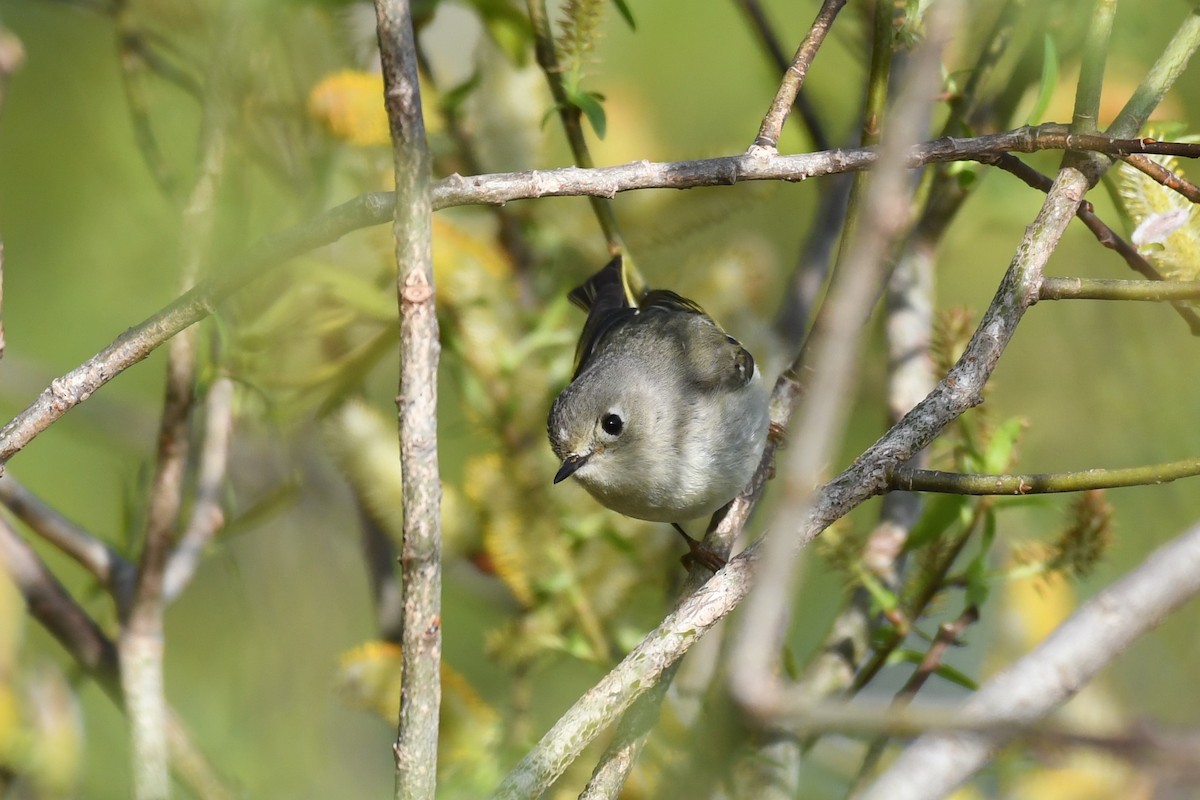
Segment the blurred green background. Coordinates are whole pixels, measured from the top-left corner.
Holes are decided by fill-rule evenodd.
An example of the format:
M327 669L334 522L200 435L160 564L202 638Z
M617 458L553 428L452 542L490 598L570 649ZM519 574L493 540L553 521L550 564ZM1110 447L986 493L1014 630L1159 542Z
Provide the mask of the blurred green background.
M239 427L229 502L242 510L283 482L296 488L286 504L219 542L167 619L167 695L219 771L251 797L383 796L392 786L391 726L339 701L334 689L340 655L377 635L351 495L325 453L310 409L262 414ZM27 56L0 109L0 235L3 239L5 357L0 363L0 417L10 418L48 384L175 297L178 281L181 214L156 185L136 145L111 19L72 4L45 0L2 0L0 22L20 38ZM238 114L247 118L237 154L245 168L225 177L215 261L367 189L387 188L390 166L386 149L351 153L309 118L304 99L325 75L370 61L370 10L336 3L198 3L134 0L127 13L176 47L179 60L201 77L231 28ZM1157 304L1042 303L1030 311L997 370L986 413L997 421L1018 415L1029 420L1016 468L1036 472L1139 465L1200 455L1200 349L1171 309ZM609 12L587 84L607 97L608 135L593 151L597 164L708 157L744 151L775 91L776 78L733 2L631 1L637 31ZM783 353L770 352L764 329L809 226L818 187L812 181L794 185L747 184L718 189L626 194L615 200L632 251L649 282L694 297L777 368ZM65 514L130 553L138 534L161 401L164 356L160 352L111 383L12 459L10 472ZM951 229L938 256L937 305L984 309L1041 197L1006 174L983 173L981 185ZM1102 681L1123 720L1149 716L1182 726L1200 714L1192 679L1200 654L1200 610L1193 603L1120 658ZM445 659L493 705L508 702L507 674L488 657L484 640L517 606L501 582L464 562L449 564L445 589ZM1116 541L1102 566L1076 590L1084 597L1107 584L1200 516L1198 484L1115 490ZM559 297L603 262L603 243L582 198L512 204L533 218L531 240L539 252L536 297ZM811 70L805 89L837 142L852 142L866 62L861 9L852 2ZM1102 125L1120 107L1190 6L1181 0L1133 0L1120 4L1110 53ZM119 797L129 795L127 734L122 716L84 677L76 676L86 745L78 796ZM523 140L490 142L491 169L550 167L569 162L556 120L540 121L550 102L539 73L511 79L531 89L511 115L524 121ZM480 27L473 8L446 2L422 34L442 93L470 77L480 51ZM149 115L167 161L185 187L194 174L200 105L175 87L150 80ZM527 734L535 737L605 670L598 663L563 657L539 671ZM810 557L792 645L804 661L839 606L844 581ZM883 362L876 324L846 444L832 475L885 429ZM461 482L468 456L486 449L485 436L462 409L463 384L446 377L441 458L449 481ZM1075 224L1048 266L1053 275L1129 278L1124 263ZM952 662L976 677L1014 655L1004 613L986 614ZM1058 498L1005 515L1000 537L1011 542L1045 539L1062 524L1067 501ZM53 572L112 633L112 607L77 565L35 541ZM661 553L636 608L645 627L668 605L678 574L672 549ZM1193 67L1166 101L1162 117L1197 131L1200 86ZM45 633L30 622L20 662L31 671L53 662L71 677L75 666ZM817 3L764 2L790 52L811 21ZM366 397L386 416L392 414L396 360L388 355L368 379ZM1067 121L1077 63L1065 60L1047 120ZM543 440L531 438L528 457L548 483L555 465ZM560 310L559 373L581 320ZM487 212L468 208L444 215L466 230L487 224ZM382 230L353 234L331 250L369 251ZM740 295L722 294L729 271L752 271L752 287ZM1124 230L1106 192L1090 195L1103 219ZM789 125L780 150L810 149L800 129ZM666 547L670 533L640 522L632 529ZM1090 2L1062 0L1061 13L1087 18ZM1028 159L1046 173L1059 162L1053 152ZM947 61L965 64L974 56L963 44ZM968 3L970 28L988 4ZM962 690L940 685L931 695L961 696ZM854 517L869 526L876 503Z

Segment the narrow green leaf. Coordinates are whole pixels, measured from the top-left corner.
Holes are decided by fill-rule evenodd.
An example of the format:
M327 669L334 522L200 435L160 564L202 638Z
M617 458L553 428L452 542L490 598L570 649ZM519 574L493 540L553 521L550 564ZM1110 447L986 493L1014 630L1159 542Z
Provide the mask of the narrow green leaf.
M581 91L570 95L570 100L587 118L598 138L603 139L606 132L606 117L605 112L601 104L602 96L593 92Z
M890 653L885 662L886 665L892 666L903 663L913 663L918 664L924 659L924 653L913 649L905 648L897 648Z
M967 580L966 595L966 603L981 608L988 598L991 587L991 577L987 565L989 552L995 540L996 534L996 526L994 509L988 508L985 513L979 550L966 569L965 576Z
M983 455L982 471L989 474L996 474L1005 472L1010 466L1014 448L1024 428L1024 422L1022 418L1015 417L1004 421L994 432Z
M894 593L881 583L875 575L865 568L859 568L857 576L872 598L879 611L891 611L897 608L899 604L898 599Z
M452 88L443 95L442 100L443 109L448 113L456 113L465 101L477 89L481 82L481 71L477 68L467 80Z
M955 668L945 664L942 664L935 668L934 673L946 680L971 690L977 689L978 685L973 679ZM903 663L921 664L925 656L924 652L911 649L897 649L890 654L886 661L889 666Z
M963 687L969 690L974 691L979 688L977 682L965 674L951 666L944 664L940 664L934 671L935 674L950 682Z
M911 552L927 544L940 536L961 517L967 503L967 497L962 495L940 494L929 502L924 513L909 535L905 545L905 550Z
M631 10L625 0L612 0L619 13L631 30L636 31L636 23Z
M1054 40L1047 32L1044 36L1044 49L1042 71L1038 94L1026 122L1029 125L1036 125L1041 122L1047 109L1057 82L1059 67L1059 62Z

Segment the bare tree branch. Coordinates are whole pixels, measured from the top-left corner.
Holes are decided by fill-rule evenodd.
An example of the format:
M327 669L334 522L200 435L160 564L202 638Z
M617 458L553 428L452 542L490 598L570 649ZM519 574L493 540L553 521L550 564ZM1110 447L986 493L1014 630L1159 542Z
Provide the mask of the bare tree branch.
M594 166L582 127L580 108L568 96L563 81L563 70L560 66L545 0L527 0L526 5L534 36L536 59L546 78L576 165L586 169ZM611 256L626 251L614 209L608 198L598 195L589 195L589 201L606 239Z
M815 496L812 488L839 438L847 418L865 320L883 288L890 253L908 224L912 189L904 165L906 151L925 125L940 76L940 52L949 29L944 18L931 20L931 34L902 80L903 90L893 103L878 168L873 172L869 190L862 194L862 216L853 233L805 349L811 348L811 357L803 354L804 367L812 370L812 380L801 403L798 426L791 432L803 445L792 450L783 472L784 498L772 529L785 528L789 520L804 519ZM739 625L730 658L730 688L736 702L755 712L774 703L773 698L781 689L777 659L795 587L796 565L790 542L784 536L767 539L764 569Z
M58 582L27 543L0 516L0 565L10 576L24 597L32 616L47 629L118 707L122 708L117 648ZM172 711L167 708L166 733L172 764L180 778L203 800L227 800L234 797L192 740L190 735Z
M384 222L392 216L394 196L386 191L361 195L302 224L266 238L217 276L200 284L151 317L128 330L87 362L53 381L34 402L0 429L0 467L55 421L125 369L137 363L183 329L212 314L219 303L271 267L336 240L350 232ZM863 170L874 164L878 153L870 147L796 155L742 155L695 161L652 163L646 161L589 170L577 168L445 178L432 186L434 210L460 205L500 203L545 196L612 195L621 191L655 188L687 188L730 184L745 180L802 180L816 176ZM1071 148L1116 154L1136 152L1168 152L1187 157L1200 157L1200 144L1168 143L1139 139L1110 140L1102 136L1085 140L1069 135L1063 125L1046 125L968 139L943 138L914 147L907 160L908 167L958 160L979 160L988 164L997 154Z
M811 28L799 46L784 76L777 93L762 122L752 146L776 150L783 125L800 91L809 67L830 29L838 13L846 5L846 0L824 0Z
M981 687L962 707L954 712L966 724L981 729L973 733L925 735L906 750L863 795L863 800L913 800L946 796L970 777L1014 734L1004 726L1033 724L1075 694L1120 652L1200 591L1200 526L1196 526L1150 555L1142 565L1083 605L1039 646Z
M111 547L49 506L10 475L0 478L0 502L36 533L76 561L97 579L113 597L120 617L124 618L131 604L136 573L134 566Z
M889 473L888 482L894 488L910 491L937 492L970 495L1016 495L1086 491L1090 490L1166 483L1182 478L1200 475L1200 458L1175 462L1122 469L1107 469L1095 468L1078 472L1000 475L965 474L913 469L902 467Z
M751 180L801 181L811 177L861 171L874 166L879 152L872 146L793 155L781 155L759 149L746 154L691 161L671 162L642 161L590 170L576 167L475 176L452 175L437 182L433 189L435 210L457 205L480 204L501 204L514 200L554 196L587 196L610 197L625 190L657 188L683 189L728 184ZM1000 154L1016 152L1028 153L1046 150L1077 150L1121 156L1133 153L1159 153L1191 158L1200 156L1200 144L1167 142L1144 139L1114 139L1104 135L1081 136L1070 133L1066 126L1053 123L971 138L944 137L914 146L907 156L907 166L912 168L931 163L971 160L987 163Z
M163 591L166 601L170 602L179 596L194 575L204 551L226 521L221 502L221 492L225 482L229 451L233 429L233 412L234 384L230 378L223 376L214 381L205 398L205 436L200 452L195 491L190 520L168 560L163 580Z
M437 774L438 719L441 697L441 581L440 478L437 449L437 371L440 347L434 296L431 241L430 160L421 110L417 57L408 0L376 0L377 27L385 82L385 102L391 134L396 187L396 198L393 230L400 315L400 382L397 400L404 509L402 553L403 633L403 675L398 732L395 744L395 798L433 799Z
M1077 299L1164 302L1169 301L1200 299L1200 281L1148 281L1091 279L1068 277L1045 277L1039 291L1038 300L1054 300Z
M736 4L743 12L770 58L772 65L781 73L785 73L789 67L789 60L778 37L773 29L759 0L734 0ZM824 150L830 148L830 140L818 115L801 87L796 95L794 105L802 120L812 142L814 150Z
M1128 242L1118 235L1105 223L1097 217L1090 202L1083 201L1076 212L1077 216L1102 245L1119 254L1131 269L1154 281L1163 281L1163 275ZM1033 188L1046 192L1052 183L1050 179L1010 154L1004 154L988 162L1014 175ZM1188 305L1176 302L1172 304L1178 315L1187 323L1192 334L1200 337L1200 316Z
M32 549L9 525L5 518L0 515L0 562L24 596L30 612L81 665L96 676L98 682L111 696L119 698L116 648L93 621L74 601Z
M1164 186L1175 191L1193 203L1200 203L1200 187L1180 176L1158 163L1143 155L1129 155L1122 158L1125 162Z

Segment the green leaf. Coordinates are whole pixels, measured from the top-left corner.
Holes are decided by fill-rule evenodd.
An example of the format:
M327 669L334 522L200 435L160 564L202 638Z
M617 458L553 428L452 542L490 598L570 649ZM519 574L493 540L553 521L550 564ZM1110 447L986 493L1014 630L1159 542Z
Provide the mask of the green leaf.
M889 666L905 663L920 663L924 657L924 653L919 651L907 648L897 648L891 652L885 660L885 664Z
M625 0L612 0L619 13L631 30L636 31L636 23L631 10Z
M1047 32L1044 36L1044 49L1042 71L1038 94L1026 122L1027 125L1036 125L1041 122L1046 111L1057 82L1059 68L1058 55L1051 35Z
M860 567L857 571L857 576L872 598L879 611L892 611L900 605L895 593L882 584L876 576L868 570Z
M945 664L942 664L935 668L934 673L946 680L964 687L970 690L978 689L977 683L971 678L955 668ZM886 661L887 665L895 665L901 663L921 664L925 656L923 652L910 649L897 649L890 654Z
M965 574L967 584L965 596L967 604L977 607L982 607L987 600L991 589L991 576L988 570L987 561L990 550L995 541L996 531L996 526L994 509L989 507L985 512L979 550L966 569Z
M467 80L452 88L442 96L442 107L446 113L453 114L457 112L468 97L477 89L481 82L481 71L477 68Z
M952 524L961 519L969 498L963 495L939 494L930 502L921 518L911 531L905 544L905 550L910 552L920 548L942 535Z
M994 432L983 455L982 471L989 474L1003 473L1009 468L1016 443L1025 426L1022 418L1014 417L1003 422Z
M935 674L950 682L963 687L969 690L974 691L979 688L977 682L965 674L951 666L944 664L940 664L934 671Z
M570 101L585 115L599 139L603 139L606 132L606 115L601 102L605 98L595 92L579 91L569 95Z

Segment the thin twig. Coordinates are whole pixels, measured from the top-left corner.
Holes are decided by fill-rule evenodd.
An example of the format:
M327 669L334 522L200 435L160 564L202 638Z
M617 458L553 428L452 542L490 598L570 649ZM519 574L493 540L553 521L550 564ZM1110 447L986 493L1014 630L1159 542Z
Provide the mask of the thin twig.
M1130 268L1154 281L1162 281L1163 277L1152 264L1131 245L1095 215L1091 203L1083 201L1075 213L1101 244L1119 254ZM1033 188L1047 192L1051 184L1050 179L1010 154L1003 154L988 162L1014 175ZM1200 336L1200 315L1185 304L1172 303L1176 313L1185 321L1193 335Z
M847 418L866 316L882 290L890 252L908 225L912 187L903 165L907 149L926 123L939 73L940 53L949 29L940 14L928 40L912 61L893 106L879 164L863 197L862 217L848 244L843 262L834 275L828 297L819 312L802 363L813 373L798 415L798 425L790 434L802 445L792 449L782 474L784 498L771 529L786 527L789 520L806 518L821 471L834 450ZM750 596L731 653L731 691L736 702L756 714L772 704L782 688L777 667L778 654L795 589L796 567L788 537L772 537L766 541L763 573Z
M946 796L982 766L1001 745L1013 736L1010 726L1028 726L1037 722L1080 690L1119 653L1200 591L1200 526L1196 526L1152 553L1140 566L1087 602L1035 649L989 681L955 712L961 721L978 729L971 733L925 735L905 751L863 795L863 800L913 800Z
M1098 113L1111 32L1117 4L1116 0L1096 0L1085 39L1079 77L1077 82L1071 128L1074 134L1091 134L1098 130Z
M138 151L160 191L170 201L177 204L180 200L178 179L163 153L152 125L146 81L147 64L144 58L146 47L134 31L118 28L118 61L122 86L124 91ZM118 18L118 25L123 26L128 15L122 13Z
M765 150L739 155L691 161L671 162L640 161L616 166L586 169L576 167L474 176L452 175L435 183L433 190L434 210L461 205L502 203L551 196L579 196L611 197L628 190L658 188L682 189L729 184L753 180L801 181L813 177L866 170L875 165L879 154L873 146L803 154L781 155ZM1119 156L1131 153L1172 154L1189 158L1200 157L1200 144L1167 142L1144 139L1114 139L1101 135L1083 137L1070 134L1067 126L1052 123L970 138L944 137L912 147L906 162L910 169L932 163L959 161L992 162L999 154L1075 149Z
M3 358L6 343L5 338L3 322L3 295L4 273L3 269L4 265L4 243L0 239L0 359Z
M113 597L120 617L124 618L129 609L136 575L134 566L111 547L49 506L10 475L0 478L0 502L37 534L77 562L96 578Z
M222 375L213 382L205 399L205 416L204 437L199 456L195 493L189 522L170 555L165 570L163 589L165 599L168 603L176 599L193 577L204 551L225 522L225 515L222 509L221 492L224 487L234 420L233 408L234 384L230 378Z
M404 512L401 560L404 609L402 682L398 731L395 746L395 797L429 799L434 797L437 769L438 720L441 697L440 669L441 651L441 577L440 480L437 451L437 371L440 348L434 297L431 242L430 158L421 110L417 60L410 5L406 0L376 0L377 27L385 82L385 102L391 135L397 197L393 224L400 323L399 435Z
M0 516L0 568L7 572L24 597L30 613L67 651L118 707L122 708L117 647L70 596L27 543ZM173 769L201 800L226 800L235 796L223 784L216 772L191 739L189 734L172 710L167 708L166 734Z
M789 69L789 60L779 39L769 21L765 11L758 0L735 0L736 4L743 12L770 58L773 67L781 74ZM824 150L830 148L830 140L821 121L806 93L801 86L795 97L794 106L803 121L813 145L812 150Z
M167 797L169 793L166 725L167 721L162 660L164 646L163 625L164 603L163 584L167 561L181 510L189 449L189 425L196 379L195 333L189 329L169 342L166 387L154 472L149 493L145 532L132 606L123 624L118 644L122 664L121 679L131 731L135 794L139 800ZM180 283L183 293L194 288L210 248L215 224L216 195L225 161L225 110L216 92L224 66L219 43L210 85L211 102L207 106L201 134L201 161L198 175L182 213L183 238Z
M64 414L118 374L150 354L177 333L211 314L219 303L275 265L336 240L353 231L385 222L393 216L394 194L386 192L366 193L289 229L267 237L227 266L220 276L201 283L152 316L128 330L87 362L53 381L34 402L0 429L0 467ZM679 189L730 184L745 180L803 180L810 177L869 169L877 158L874 148L858 148L812 154L759 156L742 155L696 161L652 163L647 161L591 170L572 168L466 177L451 176L433 184L434 210L460 205L487 204L547 196L588 195L611 196L620 191L655 188ZM907 166L975 159L988 164L1005 151L1026 152L1081 146L1068 138L1062 125L1046 125L968 139L943 138L912 148ZM1200 145L1150 142L1143 140L1102 140L1104 151L1117 152L1138 148L1152 153L1170 144L1188 157L1200 157Z
M1092 469L1076 472L990 475L953 473L930 470L918 470L902 467L888 473L888 482L891 487L908 491L921 491L983 496L990 495L1016 495L1073 492L1144 485L1153 485L1170 482L1178 479L1200 475L1200 458L1122 469Z
M958 644L965 629L979 620L979 610L971 604L955 619L939 626L937 635L927 650L921 661L900 690L896 694L892 702L893 707L903 707L909 705L931 676L941 667L945 654L950 647ZM874 739L871 743L851 792L858 793L865 781L875 770L887 744L889 737L885 734Z
M945 587L950 570L967 543L975 534L983 523L992 501L985 500L974 507L970 520L940 550L937 561L930 569L923 571L912 593L912 599L905 604L903 625L895 625L884 630L880 641L874 644L871 655L854 676L846 692L846 697L855 697L887 665L892 655L904 641L908 633L908 621L921 618L941 590Z
M1158 302L1200 299L1200 281L1149 281L1093 279L1070 277L1048 277L1043 279L1039 292L1039 300L1089 299L1096 300L1145 301Z
M1122 158L1126 163L1142 172L1164 186L1175 191L1193 203L1200 203L1200 187L1175 173L1144 155L1129 155Z
M580 110L568 97L562 78L563 72L559 62L545 0L527 0L527 9L534 36L536 59L546 78L576 165L586 169L594 166L582 127ZM590 195L589 200L608 244L610 254L615 255L626 250L615 213L609 198L599 195Z
M75 659L82 666L95 676L98 682L111 697L121 698L116 672L117 660L116 648L95 623L74 601L29 545L10 527L6 519L0 515L0 563L24 596L30 612Z
M820 9L808 33L802 41L783 77L776 95L761 124L753 144L755 148L761 147L776 150L783 126L801 88L809 67L830 29L838 13L846 5L846 0L824 0Z

